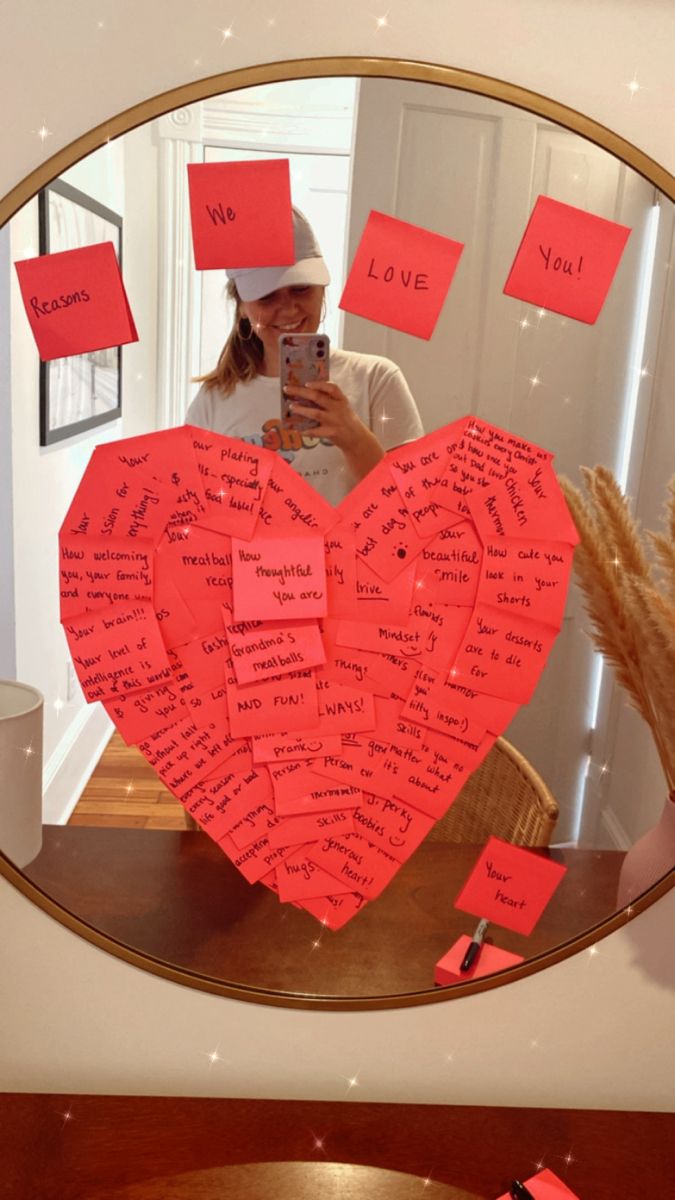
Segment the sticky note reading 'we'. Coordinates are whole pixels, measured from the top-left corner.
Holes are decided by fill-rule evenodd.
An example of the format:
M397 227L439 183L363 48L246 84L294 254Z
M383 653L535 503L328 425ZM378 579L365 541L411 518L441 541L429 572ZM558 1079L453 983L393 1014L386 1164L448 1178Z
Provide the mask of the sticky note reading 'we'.
M290 187L289 165L287 158L265 161L221 163L187 164L195 267L199 270L210 269L291 265L295 260Z
M74 356L138 341L138 336L124 287L118 262L112 242L105 242L15 262L22 299L42 362Z
M371 211L355 256L339 305L344 310L390 327L428 340L432 335L463 249L463 244L428 230L376 211Z
M630 233L630 228L545 196L538 197L504 287L505 294L588 324L595 324L605 301Z
M529 935L532 931L566 872L566 867L529 851L491 836L455 902L455 907L519 933Z

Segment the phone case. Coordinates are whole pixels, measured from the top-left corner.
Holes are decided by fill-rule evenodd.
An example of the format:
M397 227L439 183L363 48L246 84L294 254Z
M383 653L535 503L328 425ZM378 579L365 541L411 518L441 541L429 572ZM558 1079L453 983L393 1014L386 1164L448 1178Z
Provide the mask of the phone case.
M284 395L283 388L287 385L300 387L307 383L329 380L329 361L330 341L326 334L284 334L279 338L280 358L281 414L284 424L292 416L289 412L290 398ZM302 431L313 428L319 423L310 419L295 417L293 421L293 427ZM306 404L311 405L309 399Z

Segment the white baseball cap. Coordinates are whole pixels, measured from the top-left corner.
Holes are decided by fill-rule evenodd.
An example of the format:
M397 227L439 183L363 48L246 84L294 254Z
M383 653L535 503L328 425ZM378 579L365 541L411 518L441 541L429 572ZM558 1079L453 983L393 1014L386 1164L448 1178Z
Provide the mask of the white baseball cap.
M325 286L330 283L330 276L313 231L305 216L293 206L293 223L295 264L274 267L236 268L226 270L227 278L235 283L239 297L244 301L253 301L284 287L316 284Z

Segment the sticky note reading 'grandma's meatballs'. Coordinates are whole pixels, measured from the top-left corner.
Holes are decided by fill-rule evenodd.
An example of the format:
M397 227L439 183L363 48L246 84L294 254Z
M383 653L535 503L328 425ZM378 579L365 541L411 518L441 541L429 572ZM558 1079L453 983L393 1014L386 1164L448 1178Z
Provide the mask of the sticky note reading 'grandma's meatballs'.
M526 935L531 933L566 872L566 867L531 851L491 837L488 842L455 902L455 907L509 929Z
M138 336L125 291L118 262L112 242L105 242L15 262L22 299L42 362L83 354L138 341Z
M355 256L339 305L344 310L387 326L428 340L432 335L463 249L463 244L428 230L376 211L371 211Z
M631 230L625 226L545 196L539 196L530 218L504 288L505 294L588 324L596 322L605 301Z
M187 164L195 266L197 270L291 265L295 260L290 189L289 164L287 158L264 161Z

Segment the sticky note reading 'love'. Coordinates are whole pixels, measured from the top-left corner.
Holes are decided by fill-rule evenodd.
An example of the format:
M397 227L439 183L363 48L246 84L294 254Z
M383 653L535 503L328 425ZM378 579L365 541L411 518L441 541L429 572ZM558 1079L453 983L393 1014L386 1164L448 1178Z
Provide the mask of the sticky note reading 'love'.
M462 252L463 244L433 232L372 210L365 227L339 305L344 310L428 340L432 335Z
M528 934L532 931L566 872L566 867L531 851L492 837L488 842L455 902L455 907L519 933Z
M504 294L592 325L599 316L620 261L627 240L631 232L630 228L545 196L538 197L504 287Z
M195 265L198 270L228 268L280 266L295 262L290 186L289 165L286 158L265 161L188 164L188 179Z
M137 341L138 336L124 286L113 242L105 242L15 262L22 298L30 326L42 361L49 361L118 346Z
M546 451L469 416L380 461L336 511L272 451L190 427L97 446L60 530L59 561L62 623L85 699L102 702L126 742L137 746L159 778L249 883L263 886L337 931L380 894L452 805L536 684L560 624L575 535ZM562 869L534 854L494 841L474 883L466 887L466 909L519 930L532 928Z

